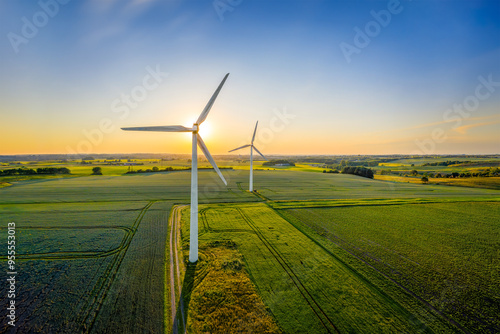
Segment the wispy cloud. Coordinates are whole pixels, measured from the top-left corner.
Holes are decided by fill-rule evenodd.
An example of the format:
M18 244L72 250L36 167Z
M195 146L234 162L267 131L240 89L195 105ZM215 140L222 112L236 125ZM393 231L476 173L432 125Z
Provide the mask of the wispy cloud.
M496 124L500 124L500 121L492 121L488 122L485 122L473 124L464 125L456 128L454 130L461 134L466 134L468 130L472 128L486 126Z
M449 119L451 120L446 120L437 122L422 124L403 129L402 130L420 129L423 128L432 127L449 123L454 123L457 121L454 119ZM500 118L500 115L489 115L491 116L475 117L470 117L462 120L467 121L476 121L494 118ZM460 128L464 127L465 126L461 126Z
M109 0L94 0L86 3L86 9L89 15L86 22L89 30L87 34L82 38L81 42L86 46L96 44L117 36L126 34L129 30L134 19L139 16L144 14L152 5L159 2L159 0L129 0L125 1Z
M158 1L159 0L131 0L133 1L129 1L127 5L125 6L123 10L123 14L134 17L139 15L146 10L154 3Z
M458 122L454 119L449 120L445 120L436 122L420 124L408 127L396 128L389 130L379 131L368 134L372 136L382 135L384 138L390 133L394 134L401 133L406 133L410 131L428 128L435 127L446 124L454 123ZM497 119L491 123L495 123L500 122L500 115L490 115L488 116L474 117L470 117L462 120L463 122L480 121L490 119ZM460 128L464 127L469 125L463 125L465 126L460 126Z
M117 0L93 0L86 3L86 10L95 15L101 15L105 14L113 8L113 7L117 2Z

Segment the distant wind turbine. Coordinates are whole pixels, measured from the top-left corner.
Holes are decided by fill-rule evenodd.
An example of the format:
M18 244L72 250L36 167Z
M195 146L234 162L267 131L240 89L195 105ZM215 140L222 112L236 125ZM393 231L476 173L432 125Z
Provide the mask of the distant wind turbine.
M251 143L237 148L230 151L228 152L232 152L243 148L249 147L251 148L250 153L250 174L249 191L253 193L253 149L254 149L267 161L268 159L255 147L254 142L256 134L257 127L258 125L258 121L257 121L252 138Z
M198 261L198 173L197 150L198 145L226 186L228 184L220 171L208 149L199 134L199 127L205 120L229 74L228 72L201 113L196 123L194 123L192 128L188 128L180 125L168 126L129 127L121 129L128 131L143 131L166 132L192 132L192 157L191 180L191 196L190 219L190 242L189 261L193 263Z

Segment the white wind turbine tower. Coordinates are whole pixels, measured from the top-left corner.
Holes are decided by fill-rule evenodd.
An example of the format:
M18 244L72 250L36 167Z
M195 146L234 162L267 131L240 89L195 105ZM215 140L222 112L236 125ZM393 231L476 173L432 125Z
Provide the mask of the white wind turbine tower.
M251 143L237 148L230 151L228 152L232 152L243 148L249 147L251 148L250 153L250 172L249 191L253 193L253 149L254 149L267 161L268 159L255 147L254 142L257 128L258 124L258 121L257 121L252 138Z
M189 261L193 263L198 260L198 174L197 151L197 147L198 145L226 186L227 183L198 132L199 132L199 127L205 120L229 74L227 73L200 115L196 122L191 129L180 125L168 126L129 127L121 129L128 131L143 131L166 132L192 132L192 158L191 181L191 195L190 218L190 242Z

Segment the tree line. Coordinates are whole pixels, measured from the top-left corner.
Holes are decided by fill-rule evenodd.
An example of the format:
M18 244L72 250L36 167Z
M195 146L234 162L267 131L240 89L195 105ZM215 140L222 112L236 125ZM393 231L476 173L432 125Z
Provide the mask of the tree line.
M125 174L145 173L158 172L168 172L178 170L188 170L192 169L188 167L184 168L179 168L175 169L172 167L166 167L165 169L161 169L155 166L151 169L147 169L143 170L144 169L132 170L130 167L129 169Z
M42 168L32 169L24 168L10 169L0 170L0 176L26 175L45 175L66 174L71 174L71 172L68 168L64 167L59 168L51 167L44 167Z
M295 166L295 163L288 160L280 159L268 161L263 163L262 166L267 166L284 165Z
M191 170L191 167L178 167L180 168L167 167L163 169L161 169L155 166L151 169L147 169L143 170L144 169L132 170L130 167L129 169L125 174L147 173L167 172L176 171L182 171ZM208 170L208 169L212 170L215 168L211 167L198 167L198 170ZM233 169L233 167L219 167L220 170L227 169Z
M453 161L449 160L447 161L436 162L430 163L425 163L421 166L446 166L460 164L466 163L470 163L472 161L466 160L468 161L458 161L460 160Z
M447 173L443 172L432 172L428 171L420 172L414 169L409 172L394 172L390 170L381 170L380 173L382 175L397 175L406 177L408 176L412 176L416 177L421 176L433 178L460 178L483 177L500 177L500 168L496 168L490 168L482 171L472 172L468 171Z

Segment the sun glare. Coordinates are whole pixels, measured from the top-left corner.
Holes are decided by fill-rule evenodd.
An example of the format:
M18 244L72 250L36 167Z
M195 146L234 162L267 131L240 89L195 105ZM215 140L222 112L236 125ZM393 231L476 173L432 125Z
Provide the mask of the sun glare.
M206 140L210 138L212 131L211 132L212 128L210 121L206 120L208 121L203 122L203 123L200 127L199 133L204 140Z
M208 119L204 121L200 127L199 133L204 140L206 140L210 138L212 131L212 126L211 121ZM196 120L198 116L194 116L186 119L182 124L187 127L191 128ZM189 137L190 139L191 135L189 132Z

